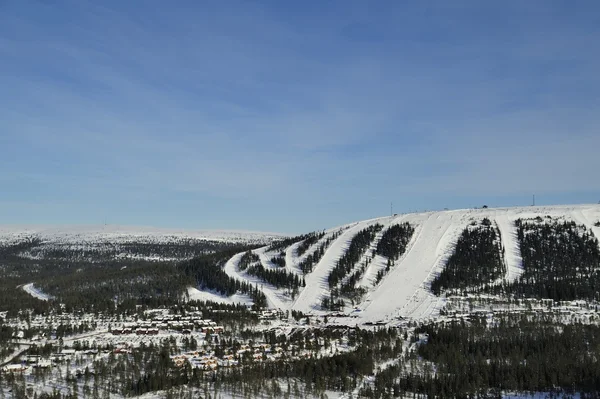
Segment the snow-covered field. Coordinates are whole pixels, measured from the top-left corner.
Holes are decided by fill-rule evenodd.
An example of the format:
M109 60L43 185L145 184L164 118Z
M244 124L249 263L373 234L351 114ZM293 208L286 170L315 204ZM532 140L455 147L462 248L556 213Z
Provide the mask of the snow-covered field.
M322 313L319 304L324 295L329 295L327 277L339 258L344 254L352 237L361 230L375 223L381 223L387 228L394 224L408 222L415 227L415 232L405 253L379 284L373 285L375 273L383 266L383 260L376 257L360 283L368 290L361 303L346 311L360 322L392 321L398 318L424 319L435 316L444 305L444 299L433 296L429 290L429 283L443 268L447 259L452 253L457 240L463 229L473 221L479 222L485 217L496 223L501 235L507 266L506 280L512 281L518 278L522 271L521 258L516 235L515 221L520 218L550 217L576 221L600 236L600 228L593 225L600 220L600 205L567 205L562 206L542 206L452 210L398 215L363 221L344 226L345 230L327 249L322 259L315 266L312 272L305 276L306 285L295 300L290 300L281 291L267 285L237 269L241 254L236 255L226 264L225 271L232 277L261 286L271 307L286 310L295 310L316 314ZM300 259L294 254L299 242L286 249L286 268L297 273L302 273L295 267ZM261 261L266 262L263 249L255 251L261 255ZM370 247L376 246L380 233ZM269 263L264 267L273 267Z
M249 296L242 294L237 294L230 297L224 296L218 293L211 291L207 291L199 290L193 287L189 287L187 291L186 299L190 300L205 301L209 301L218 303L231 304L235 304L252 305L252 300Z
M226 242L253 243L265 243L282 237L282 234L265 232L213 230L192 230L146 227L137 227L110 225L101 226L22 226L0 225L0 243L6 243L17 242L24 238L35 237L47 242L64 243L90 243L101 242L124 243L133 241L142 242L171 242L178 239L197 239Z

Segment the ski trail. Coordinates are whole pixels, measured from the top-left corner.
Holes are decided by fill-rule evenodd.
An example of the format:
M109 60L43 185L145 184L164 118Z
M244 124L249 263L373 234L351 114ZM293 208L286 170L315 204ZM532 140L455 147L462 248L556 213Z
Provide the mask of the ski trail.
M357 223L352 227L343 232L328 248L322 258L315 266L312 272L305 276L306 287L300 293L293 306L293 310L298 310L306 313L320 310L320 303L323 296L329 293L328 277L329 273L335 265L337 261L347 249L352 238L361 230L380 221L382 219L374 219Z
M51 296L44 293L38 289L34 287L34 283L29 283L22 286L21 287L24 291L33 297L43 301L47 301L53 298Z
M393 268L397 267L402 263L404 259L411 250L414 244L418 239L421 233L422 229L422 224L412 221L409 222L414 229L414 231L409 241L403 254L395 261L395 265L391 267ZM387 258L377 255L379 259L375 259L374 262L380 262L376 265L378 266L376 270L372 271L373 275L372 276L371 286L371 290L377 289L381 282L376 284L376 273L380 270L384 269L387 265ZM399 224L407 222L406 215L404 215L395 220L389 225ZM370 294L368 294L367 297L368 298ZM385 279L385 275L383 279Z
M589 208L580 210L582 217L589 221L589 225L593 232L596 237L600 240L600 226L595 226L596 223L600 222L600 204L594 205Z
M508 282L514 282L523 274L523 267L521 254L517 236L517 228L515 224L515 219L509 217L507 211L500 211L501 213L494 218L500 232L502 245L504 249L504 260L506 264L506 269L505 280Z
M287 248L285 252L286 268L287 271L296 274L300 274L297 268L298 260L296 253L297 249L303 241L300 241L293 244Z
M325 235L314 244L309 247L300 257L296 256L294 262L294 266L293 267L297 274L303 275L304 274L299 266L308 256L312 254L328 239L333 235L339 231L346 231L349 227L348 225L337 228L328 230ZM351 225L354 226L359 223L355 223ZM300 244L298 242L298 247Z
M370 243L368 247L360 258L348 273L341 280L339 284L340 286L347 282L351 275L357 271L366 261L369 257L371 257L376 248L378 243L382 237L383 233L390 225L392 218L388 217L388 222L379 221L378 223L382 225L382 229L378 232ZM363 279L367 272L365 269L365 272L358 283L358 286L361 286ZM373 260L372 260L367 269L371 268Z
M429 309L432 305L424 302L439 302L429 296L428 288L430 279L443 265L444 260L448 257L457 238L467 222L464 214L450 211L426 214L426 218L414 244L409 250L404 259L391 270L378 287L368 298L362 311L362 317L370 321L376 321L388 319L394 315L404 317L408 315L416 317L422 314L430 313ZM455 216L462 217L461 223L456 223ZM429 297L430 301L423 301Z
M267 255L267 251L268 247L263 247L253 250L254 251L252 252L259 256L260 263L262 264L265 269L270 269L281 270L282 268L272 263L270 259L271 257Z
M471 218L466 215L451 214L447 215L451 219L442 226L437 227L439 231L444 231L441 236L441 239L437 242L436 249L437 258L425 279L415 292L410 301L399 311L398 315L404 318L409 317L419 319L426 319L436 315L445 303L445 298L435 296L430 290L431 281L439 274L452 254L456 245L457 241L465 227L469 224ZM445 217L438 215L436 219L438 222ZM454 221L455 216L459 216L458 224Z
M289 299L286 298L283 293L279 291L274 287L255 276L251 276L244 272L239 272L238 267L239 263L244 253L243 252L233 256L233 257L226 262L224 270L227 275L240 281L246 282L259 287L266 297L269 307L280 309L289 309Z
M371 262L365 271L358 285L367 288L372 286L375 281L377 272L386 266L387 258L380 255L375 255L371 261ZM370 246L361 259L357 264L357 266L364 262L367 256L370 256L377 247L384 233L392 226L399 223L397 220L402 218L396 218L390 217L388 223L382 223L384 227L378 232ZM352 271L349 275L351 275Z
M588 229L593 231L595 236L598 237L597 232L600 232L600 229L594 225L597 220L595 221L586 216L582 209L578 209L573 211L571 215L572 215L573 219L579 224L583 225Z

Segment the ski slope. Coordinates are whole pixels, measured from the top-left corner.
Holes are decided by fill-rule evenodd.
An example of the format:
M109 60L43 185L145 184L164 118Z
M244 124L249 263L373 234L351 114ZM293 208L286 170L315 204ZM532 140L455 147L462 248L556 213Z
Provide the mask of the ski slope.
M288 298L283 290L280 290L266 283L257 277L248 274L244 271L239 270L239 264L244 253L243 252L237 254L227 261L224 267L225 273L231 277L240 281L244 281L261 288L266 297L269 307L279 309L289 309L290 298Z
M302 288L294 301L284 292L238 270L237 266L242 254L235 255L225 266L226 273L235 278L261 287L268 300L269 306L284 310L295 310L311 314L325 314L320 305L322 298L329 295L328 276L338 260L346 251L352 238L361 230L376 223L384 224L384 229L376 237L361 261L375 248L383 232L392 225L408 222L416 229L405 252L379 283L375 284L376 272L385 267L387 259L377 255L370 264L359 284L367 290L361 302L352 307L347 306L345 313L360 322L389 322L400 319L422 319L435 317L444 304L444 298L434 296L429 289L430 282L440 273L454 250L457 240L464 229L473 222L479 223L483 218L488 218L497 226L500 233L507 271L504 280L511 281L518 279L522 272L522 262L516 234L515 221L520 218L524 219L549 216L574 221L593 231L596 236L600 236L600 228L593 225L600 220L600 205L567 205L527 207L451 210L433 212L404 214L362 221L344 226L342 234L330 244L321 260L315 265L312 272L304 275L306 287ZM285 249L286 267L288 271L303 275L297 265L311 253L333 232L340 228L331 228L325 237L315 244L302 256L298 257L295 252L300 243L294 243ZM270 255L264 247L255 251L265 267L274 267L270 263Z
M469 224L469 215L458 211L411 215L403 220L421 226L414 244L408 251L405 257L393 267L377 288L366 299L361 307L361 316L368 321L381 321L395 316L406 317L413 316L416 310L421 314L426 313L430 307L428 303L424 310L414 305L423 305L427 288L426 284L440 271L444 261L451 255L454 244L465 226Z
M495 216L496 224L500 232L502 242L502 246L504 249L504 259L506 266L506 274L505 279L509 282L517 280L523 271L521 255L517 239L517 232L514 218L510 218L507 213L502 213Z
M320 261L315 266L312 273L307 274L305 278L306 285L294 303L293 309L304 312L318 311L322 298L329 295L328 275L335 265L337 260L345 253L353 237L360 231L371 225L375 224L383 220L381 218L360 222L343 232L329 247Z
M44 293L35 287L34 288L34 283L30 283L23 285L21 288L27 293L33 297L43 301L47 301L51 299L52 299L52 297Z

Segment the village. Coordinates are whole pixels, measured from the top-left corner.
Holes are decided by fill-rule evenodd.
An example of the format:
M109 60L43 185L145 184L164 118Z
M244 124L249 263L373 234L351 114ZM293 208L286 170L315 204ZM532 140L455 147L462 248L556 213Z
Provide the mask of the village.
M15 319L5 319L6 315L0 315L1 324L13 330L13 342L20 350L11 359L2 359L2 371L26 373L36 368L44 369L65 364L76 359L94 359L100 356L131 354L141 345L158 344L165 339L170 340L181 350L171 356L175 366L182 367L187 363L193 368L205 370L214 370L220 367L234 367L245 361L274 361L283 357L291 359L310 356L310 351L301 351L296 345L272 345L259 339L242 339L237 331L227 330L225 326L203 317L202 311L196 310L183 314L175 314L166 309L152 309L139 316L119 317L87 314L75 315L64 314L47 317L23 315ZM489 322L505 314L519 314L540 317L548 317L565 322L592 324L600 323L599 304L582 301L557 302L531 299L509 301L491 296L472 295L467 297L459 296L449 296L436 322L446 323L458 320L468 321L474 318L486 318ZM299 328L310 328L310 324L326 328L354 328L358 326L357 314L347 314L333 313L318 317L308 317L298 321L290 320L280 311L264 310L256 313L260 323L253 327L259 337L260 331L277 330L283 333ZM413 320L399 318L385 322L360 323L362 328L374 328L385 325L403 329L421 323L433 322L433 319ZM48 348L43 355L30 354L32 348ZM220 343L224 338L235 343L223 349Z
M23 315L16 319L1 319L3 325L13 329L13 341L18 351L9 359L2 359L2 372L30 375L38 369L66 368L67 364L76 376L83 375L85 368L92 374L94 361L111 356L131 355L141 347L160 344L167 340L180 350L170 357L176 367L189 366L193 368L207 371L238 366L247 362L275 361L283 358L296 359L314 356L314 352L293 344L271 344L255 338L262 335L261 331L290 330L306 325L307 319L289 323L282 312L266 310L256 313L259 324L255 326L254 339L245 339L212 320L203 318L202 311L188 312L184 315L171 313L166 309L155 309L144 312L143 317L108 317L88 314L80 315L65 314L46 317ZM225 348L221 343L225 340L233 344ZM314 323L321 324L320 318L314 318ZM338 352L344 347L337 347Z
M426 324L471 323L477 320L485 320L489 326L494 325L507 316L542 318L562 323L598 324L600 320L599 304L585 301L556 302L549 300L525 299L507 299L489 295L469 295L465 296L447 296L438 318L409 319L400 317L386 320L364 322L357 311L347 313L335 312L291 317L287 313L274 310L250 311L254 321L248 324L235 318L216 321L206 316L207 312L197 308L183 312L170 309L151 309L131 315L53 314L43 317L24 313L15 318L7 318L5 314L0 315L0 327L13 330L14 353L1 361L0 376L9 380L19 377L28 387L39 386L41 380L45 390L73 391L76 383L82 391L88 381L105 381L98 389L105 392L113 392L115 388L99 374L105 365L132 364L139 361L150 348L169 347L169 361L173 369L184 372L217 373L221 370L242 369L253 364L323 358L353 351L356 347L350 338L354 331L393 328L404 338L403 359L427 341L427 335L416 332L419 327Z

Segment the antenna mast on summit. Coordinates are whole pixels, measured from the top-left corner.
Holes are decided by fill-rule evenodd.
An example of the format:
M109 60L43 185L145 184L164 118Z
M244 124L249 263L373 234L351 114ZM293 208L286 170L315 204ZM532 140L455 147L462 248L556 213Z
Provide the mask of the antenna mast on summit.
M391 202L390 205L390 216L393 216L393 202Z

